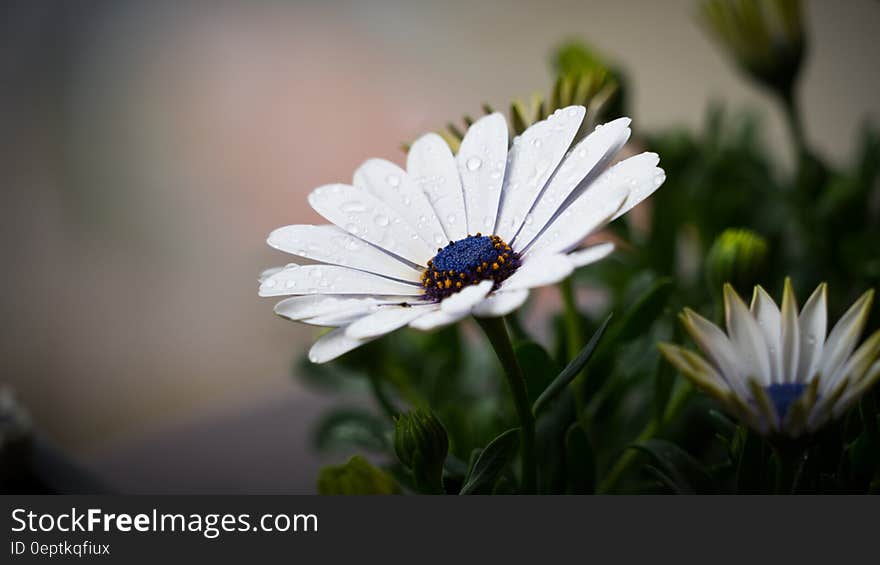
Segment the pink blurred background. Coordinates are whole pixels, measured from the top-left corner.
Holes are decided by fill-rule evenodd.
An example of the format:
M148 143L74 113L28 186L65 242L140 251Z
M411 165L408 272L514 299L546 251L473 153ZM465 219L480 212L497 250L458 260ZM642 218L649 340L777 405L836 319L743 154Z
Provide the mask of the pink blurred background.
M2 7L0 130L2 185L2 246L6 265L0 288L4 338L0 343L1 383L10 384L45 435L120 490L138 492L310 492L319 460L308 450L308 425L329 400L303 390L290 376L290 365L313 338L313 330L272 316L272 301L256 297L256 278L261 269L288 261L263 243L270 229L284 224L321 221L305 204L305 194L317 185L348 180L355 167L368 156L404 161L399 144L489 102L499 105L549 86L548 53L570 36L585 39L629 72L636 129L700 124L709 100L722 99L734 108L758 107L765 117L772 146L786 148L780 114L763 94L745 83L698 27L694 1L471 1L421 2L355 0L328 2L11 2ZM834 160L849 154L860 121L880 118L879 4L872 0L833 2L807 2L812 45L802 89L809 139Z

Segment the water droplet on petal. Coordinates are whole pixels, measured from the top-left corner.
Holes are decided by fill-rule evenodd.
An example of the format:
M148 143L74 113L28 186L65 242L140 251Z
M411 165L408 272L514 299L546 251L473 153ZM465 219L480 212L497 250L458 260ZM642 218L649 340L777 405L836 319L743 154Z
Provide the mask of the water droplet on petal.
M374 222L379 226L384 227L389 225L390 221L388 217L382 214L379 214L374 217Z
M482 164L482 160L477 157L472 157L467 160L466 165L467 169L471 171L475 171L479 169Z
M365 212L367 208L362 202L358 201L349 201L342 204L339 208L345 213L358 213Z
M386 179L387 182L390 186L395 187L399 186L401 181L399 176L395 175L389 175Z

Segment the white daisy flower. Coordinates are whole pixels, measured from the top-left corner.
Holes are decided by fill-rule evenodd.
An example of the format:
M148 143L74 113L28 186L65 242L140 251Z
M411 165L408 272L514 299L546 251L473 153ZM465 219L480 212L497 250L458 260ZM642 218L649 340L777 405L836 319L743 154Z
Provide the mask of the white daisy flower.
M494 113L481 118L468 129L456 156L439 135L430 133L417 140L409 150L405 171L387 160L369 159L355 172L352 185L334 184L319 187L308 196L309 204L333 225L290 225L271 232L268 245L318 264L296 264L264 273L260 282L259 296L294 296L278 303L274 312L290 320L338 328L319 339L308 354L313 363L327 362L371 340L405 326L426 330L453 323L467 316L490 317L504 316L524 303L531 288L560 282L578 267L597 261L614 250L609 242L577 250L583 239L623 214L654 192L666 178L655 153L643 153L608 167L630 135L630 119L622 118L600 126L569 150L586 112L582 106L570 106L531 126L508 147L508 126L502 114Z
M873 298L873 290L864 293L847 311L827 335L827 286L823 283L815 290L799 314L790 280L786 280L781 310L763 288L757 285L749 308L729 284L723 288L727 333L693 311L686 309L680 316L685 327L706 358L672 344L660 344L661 349L666 358L697 386L720 401L728 410L761 434L793 438L815 432L827 422L840 417L880 378L880 330L874 333L856 350L856 346L864 328Z

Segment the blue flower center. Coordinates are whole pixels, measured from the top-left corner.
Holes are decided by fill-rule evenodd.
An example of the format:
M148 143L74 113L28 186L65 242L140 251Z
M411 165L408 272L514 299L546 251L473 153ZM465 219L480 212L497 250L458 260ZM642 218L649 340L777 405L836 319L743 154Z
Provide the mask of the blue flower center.
M422 282L425 289L424 299L435 301L443 299L467 286L477 284L485 280L494 280L494 290L520 266L520 256L511 249L509 245L496 235L487 236L477 233L460 240L451 242L445 248L439 248L437 254L427 264L427 268L422 276Z
M775 383L766 387L765 390L773 405L780 420L784 420L792 404L800 398L807 387L807 384L797 383Z

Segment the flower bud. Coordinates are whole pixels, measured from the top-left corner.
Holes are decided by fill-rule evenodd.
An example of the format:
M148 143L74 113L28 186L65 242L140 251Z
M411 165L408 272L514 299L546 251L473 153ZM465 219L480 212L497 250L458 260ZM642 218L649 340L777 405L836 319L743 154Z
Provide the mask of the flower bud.
M441 423L431 411L416 409L397 418L395 423L394 447L399 460L412 471L417 486L421 491L437 493L442 492L442 470L449 448L447 432Z
M802 10L800 0L706 0L702 5L702 19L708 30L748 76L760 84L784 96L790 95L800 69L805 49Z
M730 283L739 293L746 294L766 275L768 260L768 246L764 238L754 232L744 229L727 229L717 237L709 251L706 262L706 272L709 285L715 291L722 288L724 283Z

